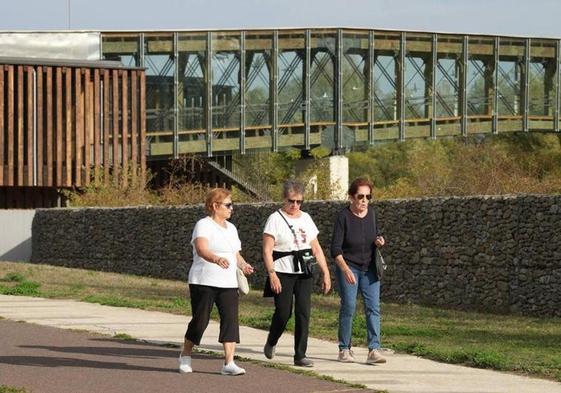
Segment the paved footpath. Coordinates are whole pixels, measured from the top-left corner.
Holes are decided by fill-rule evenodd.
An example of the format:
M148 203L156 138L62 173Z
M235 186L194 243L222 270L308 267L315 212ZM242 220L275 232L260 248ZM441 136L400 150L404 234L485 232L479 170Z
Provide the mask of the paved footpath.
M556 382L493 371L446 364L419 358L414 356L398 354L389 355L387 364L373 366L362 363L345 364L335 361L337 349L335 343L314 339L309 339L308 354L315 362L314 372L341 380L363 384L374 390L386 390L390 393L420 392L433 393L561 393L561 384ZM75 329L112 335L122 333L147 342L162 344L168 343L181 344L189 317L134 309L111 307L68 300L51 300L39 298L0 295L0 317L65 329ZM277 354L272 361L267 360L261 351L266 338L266 331L245 327L241 327L241 343L237 350L237 355L254 360L292 365L293 337L287 334L283 335L277 347ZM218 324L212 321L199 348L221 353L223 347L217 342ZM354 348L356 359L366 359L367 352L366 348ZM283 392L293 391L286 387ZM297 390L302 393L306 390Z

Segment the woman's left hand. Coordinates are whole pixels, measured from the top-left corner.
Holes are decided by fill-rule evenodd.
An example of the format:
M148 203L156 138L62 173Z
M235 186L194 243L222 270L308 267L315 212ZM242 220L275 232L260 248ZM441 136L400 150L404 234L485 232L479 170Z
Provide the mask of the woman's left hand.
M245 276L250 275L253 273L254 273L254 269L250 264L246 263L245 264L241 269Z
M378 247L381 247L385 245L385 240L383 236L377 236L375 241L375 245Z

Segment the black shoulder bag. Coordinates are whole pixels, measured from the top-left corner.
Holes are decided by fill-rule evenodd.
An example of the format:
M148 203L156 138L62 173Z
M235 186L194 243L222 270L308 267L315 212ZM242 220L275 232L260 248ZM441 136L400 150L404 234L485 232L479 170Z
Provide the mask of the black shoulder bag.
M387 267L387 266L378 247L375 244L375 262L378 279L381 280ZM374 226L377 232L377 225L375 212L373 207L372 209Z

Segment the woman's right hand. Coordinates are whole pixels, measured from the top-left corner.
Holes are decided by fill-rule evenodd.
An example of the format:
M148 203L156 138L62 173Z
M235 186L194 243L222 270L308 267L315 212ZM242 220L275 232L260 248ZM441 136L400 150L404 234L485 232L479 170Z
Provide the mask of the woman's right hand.
M227 269L229 265L229 260L223 257L218 257L215 261L216 264L224 269Z
M269 278L271 289L273 293L277 294L281 293L282 289L281 283L279 278L275 272L274 272L270 274L269 273Z
M351 285L355 285L356 283L356 279L352 271L348 266L344 271L344 274L346 282Z

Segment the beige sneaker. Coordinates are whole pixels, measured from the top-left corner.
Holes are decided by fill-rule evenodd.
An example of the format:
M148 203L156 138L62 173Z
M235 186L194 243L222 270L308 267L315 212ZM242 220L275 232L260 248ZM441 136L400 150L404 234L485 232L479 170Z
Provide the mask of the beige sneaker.
M372 349L369 353L367 357L366 364L371 364L386 363L386 359L385 357L381 355L380 351L377 349Z
M348 349L341 349L343 350L339 351L338 360L340 362L351 363L355 361L352 350Z

